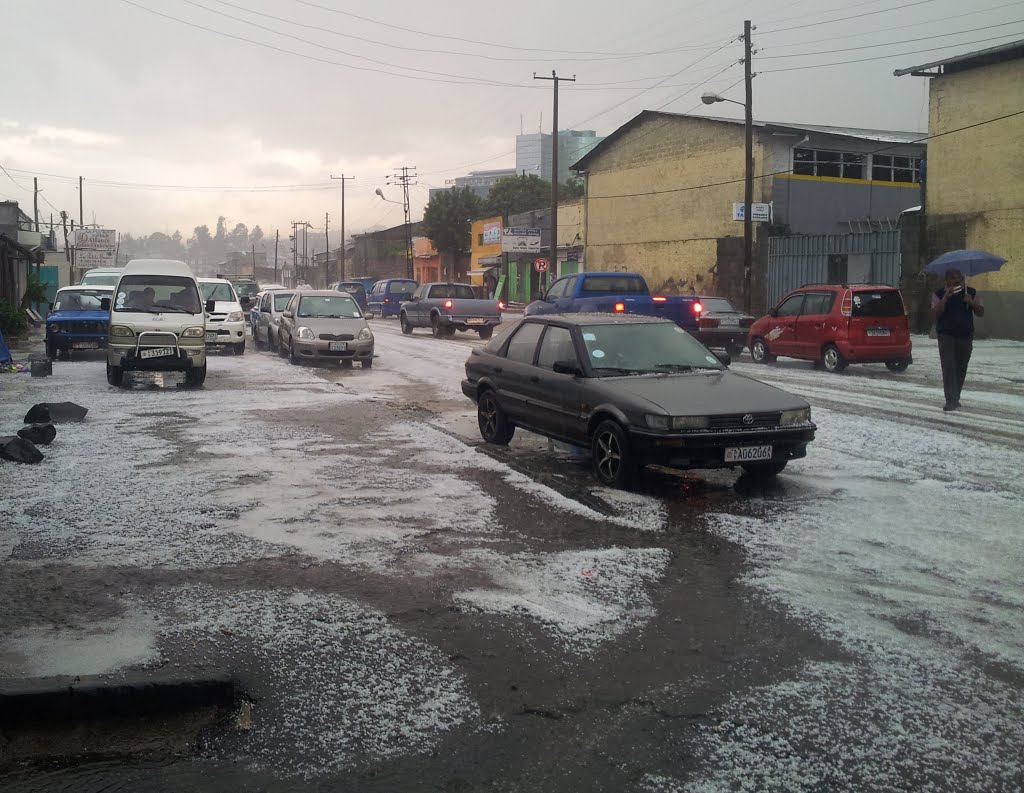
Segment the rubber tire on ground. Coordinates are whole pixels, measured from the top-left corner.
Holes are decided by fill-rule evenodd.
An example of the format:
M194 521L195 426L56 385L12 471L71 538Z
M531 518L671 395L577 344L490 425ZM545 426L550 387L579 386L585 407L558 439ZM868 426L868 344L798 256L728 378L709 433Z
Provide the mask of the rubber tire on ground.
M361 361L361 368L366 369L372 368L373 362L372 356L371 358L366 358Z
M71 357L71 352L69 348L66 347L57 351L59 360L69 361Z
M890 371L900 373L906 371L910 364L910 361L906 359L899 359L901 360L886 361L885 364Z
M271 333L269 327L267 330L267 348L272 352L277 352L277 346L275 342L275 336Z
M287 354L288 359L290 364L294 365L298 365L301 363L295 353L293 341L292 339L292 343L290 343Z
M599 424L591 438L591 446L594 476L604 485L622 489L627 488L634 479L638 469L627 435L621 426L614 420L605 420Z
M199 387L204 384L207 374L207 366L205 362L201 368L195 367L186 372L186 384L190 387Z
M431 325L432 333L435 338L444 338L446 335L445 329L441 326L439 316L436 315L431 318Z
M122 367L112 366L108 362L106 366L106 371L108 384L118 387L123 386L123 371Z
M739 358L742 354L746 346L737 345L733 345L726 348L726 351L730 357L730 358L735 359Z
M233 351L235 355L244 355L245 351L245 343L243 339L243 342L239 344L234 345Z
M774 477L786 467L788 461L772 461L774 462L751 463L746 463L741 466L745 473L755 478L764 479Z
M279 357L287 357L287 351L284 344L283 336L279 334L276 347L277 351Z
M350 359L341 359L340 364L342 368L353 368L353 360L349 358Z
M478 396L478 427L482 437L485 442L503 446L507 446L512 439L516 429L514 425L508 421L507 417L498 403L495 393L491 389L486 389Z
M45 345L46 356L50 359L56 359L58 353L52 343L48 342Z
M773 362L777 357L769 353L767 345L763 338L755 338L751 345L750 350L752 359L755 363L764 364Z
M846 368L848 364L835 344L828 344L822 350L820 362L822 367L827 371L831 373L837 373L841 372Z
M493 327L487 327L485 328L480 328L478 332L480 339L485 341L491 338L493 334Z
M401 330L404 335L411 335L413 332L413 328L409 322L405 313L401 313L400 316L400 320Z

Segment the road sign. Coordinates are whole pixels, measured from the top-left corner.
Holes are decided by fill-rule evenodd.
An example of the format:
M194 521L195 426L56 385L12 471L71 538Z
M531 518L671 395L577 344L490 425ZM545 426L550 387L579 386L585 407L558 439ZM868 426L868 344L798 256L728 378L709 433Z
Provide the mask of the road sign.
M541 228L524 228L512 227L502 229L502 252L513 253L539 253L541 249Z
M537 258L534 263L534 269L539 273L543 273L547 271L549 266L549 261L545 258Z
M751 214L752 222L771 222L772 216L772 205L769 203L751 203ZM733 221L744 221L745 204L741 202L733 202Z
M88 249L93 250L114 250L116 246L116 231L108 229L90 229L76 229L74 244L78 250Z

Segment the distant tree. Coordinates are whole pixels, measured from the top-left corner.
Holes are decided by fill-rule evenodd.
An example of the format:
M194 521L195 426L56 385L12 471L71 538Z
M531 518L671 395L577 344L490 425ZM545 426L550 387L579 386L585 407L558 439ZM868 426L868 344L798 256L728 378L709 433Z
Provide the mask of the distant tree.
M559 200L567 200L584 197L584 183L582 179L572 177L559 186Z
M254 245L258 248L261 247L265 236L263 231L259 225L256 225L249 234L249 239L250 245Z
M551 183L532 174L507 177L499 180L492 186L485 207L487 213L495 215L511 215L543 208L550 205L551 193Z
M225 242L227 234L226 223L226 216L219 216L216 223L216 231L214 237L215 240L219 242Z
M227 249L237 251L246 251L249 247L249 233L248 228L245 223L236 223L236 225L233 230L226 235L226 245Z
M480 199L469 187L463 187L437 192L424 209L423 228L424 232L442 256L447 255L451 261L469 252L471 245L471 220L480 216L482 208ZM453 272L450 267L447 272Z

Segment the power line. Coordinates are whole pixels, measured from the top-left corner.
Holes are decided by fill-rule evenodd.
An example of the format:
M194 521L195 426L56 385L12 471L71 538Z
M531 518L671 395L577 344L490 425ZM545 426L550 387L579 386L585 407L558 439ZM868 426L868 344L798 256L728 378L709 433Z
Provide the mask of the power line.
M759 36L768 35L813 27L875 15L900 11L917 6L934 2L937 0L915 0L917 1L897 6L843 17L836 17L821 21L763 31L757 31Z

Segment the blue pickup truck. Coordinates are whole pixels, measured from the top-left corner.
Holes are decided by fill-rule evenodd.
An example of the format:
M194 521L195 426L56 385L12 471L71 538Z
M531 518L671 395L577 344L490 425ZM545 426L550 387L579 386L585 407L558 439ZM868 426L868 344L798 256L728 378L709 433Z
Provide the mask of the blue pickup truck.
M682 328L695 334L699 331L700 304L697 297L681 296L652 296L643 275L620 272L586 272L563 277L553 283L542 299L530 303L524 312L528 316L561 313L629 313L670 319Z

